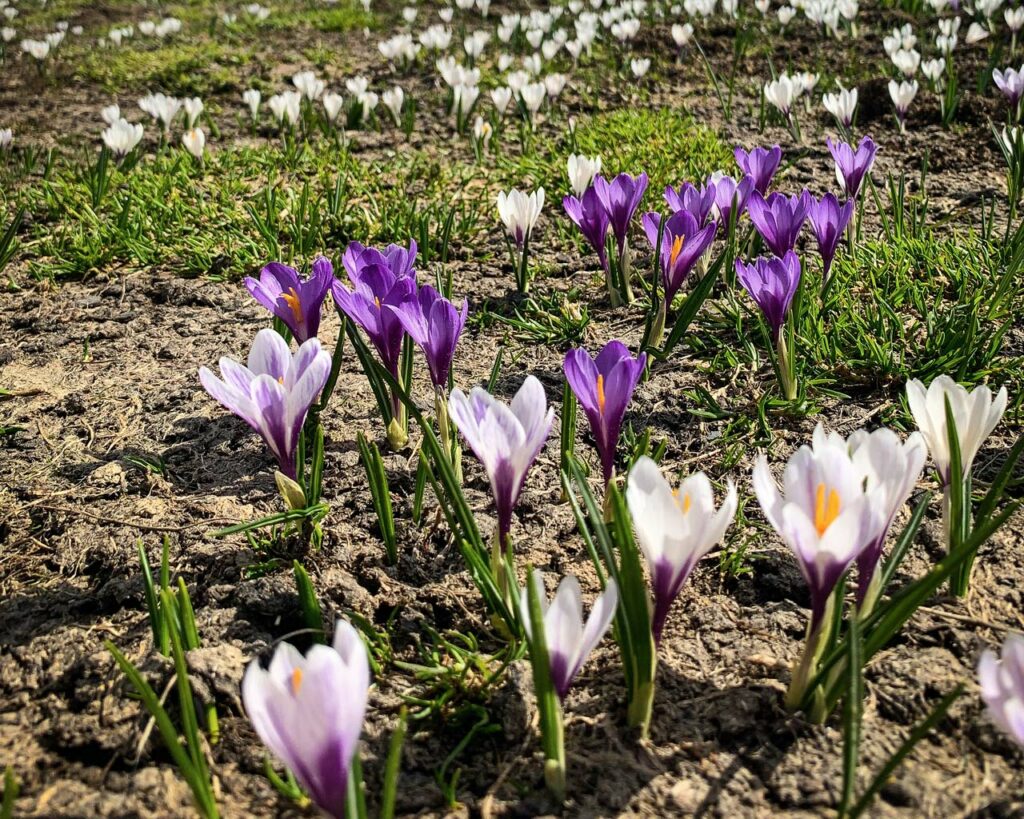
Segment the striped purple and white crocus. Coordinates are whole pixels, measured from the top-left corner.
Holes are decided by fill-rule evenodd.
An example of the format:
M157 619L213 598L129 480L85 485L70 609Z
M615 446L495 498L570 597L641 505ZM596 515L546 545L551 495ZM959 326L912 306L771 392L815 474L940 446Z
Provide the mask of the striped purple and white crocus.
M261 740L292 772L316 805L328 815L337 819L344 817L349 776L362 728L368 697L370 670L366 649L356 629L346 621L338 620L332 646L314 645L305 656L288 643L278 644L268 668L264 669L258 659L250 663L242 683L242 697L247 714Z
M609 580L605 590L597 598L584 624L581 588L576 576L567 575L559 585L554 598L549 604L544 588L543 573L534 569L529 580L534 584L544 620L544 629L553 686L560 700L564 701L573 681L592 651L600 641L610 625L618 604L618 591L614 580ZM529 613L529 597L527 588L522 588L520 595L520 612L528 638L532 640L532 625Z
M281 472L293 480L296 475L296 454L300 433L310 408L325 385L331 369L331 357L314 337L304 342L293 355L287 342L274 330L264 329L256 334L245 366L227 357L220 358L219 366L222 378L218 378L206 367L200 368L199 376L201 384L211 396L260 434L277 460Z

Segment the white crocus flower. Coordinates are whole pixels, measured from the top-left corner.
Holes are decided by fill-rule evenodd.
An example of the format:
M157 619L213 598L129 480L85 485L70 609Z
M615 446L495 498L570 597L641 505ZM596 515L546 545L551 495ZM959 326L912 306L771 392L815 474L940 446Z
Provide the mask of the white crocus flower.
M104 122L108 125L113 125L122 119L120 109L117 104L112 104L112 105L105 107L101 110L101 116Z
M793 19L796 14L796 9L789 5L778 8L777 15L780 25L784 28Z
M405 95L403 89L396 85L394 88L384 91L381 97L381 101L391 114L396 124L400 124Z
M323 93L321 100L328 122L334 125L343 107L343 98L341 94L331 91Z
M200 128L193 128L184 132L181 139L183 145L190 154L198 160L203 158L206 140L204 131Z
M520 92L520 96L527 111L531 116L539 111L546 97L547 93L544 83L530 83L522 87Z
M673 41L678 48L683 48L689 43L692 38L694 31L693 26L689 23L684 24L674 24L671 29L671 34Z
M965 36L965 42L970 45L975 44L984 40L989 36L990 32L982 25L974 21L969 27Z
M677 489L672 488L652 459L645 456L638 459L629 473L626 497L639 545L645 556L650 573L654 599L652 630L656 642L660 641L663 627L670 608L688 577L702 557L719 543L736 514L738 503L736 487L731 481L721 506L716 511L711 483L704 473L698 472L681 481Z
M122 118L111 123L102 133L102 139L105 145L115 157L122 157L133 151L143 138L144 128L142 124L133 124Z
M920 64L921 58L921 54L917 51L913 49L899 49L891 55L891 60L898 70L908 79L913 77L916 73Z
M512 90L507 85L493 89L490 93L490 97L497 113L500 119L503 117L511 101L513 94Z
M571 189L576 197L582 197L585 192L591 185L595 176L602 171L602 161L600 156L589 158L583 155L571 154L567 161L567 172Z
M964 477L970 473L975 458L983 443L1001 419L1007 404L1007 391L1003 386L994 397L987 386L979 386L970 392L948 376L942 375L933 380L927 390L921 381L915 379L907 383L906 392L910 411L927 444L942 483L947 486L950 481L950 455L944 402L948 398L955 423Z
M528 581L533 583L540 605L549 659L552 684L560 699L564 700L573 682L589 655L601 640L614 617L618 603L618 591L614 581L610 579L604 591L596 600L584 625L581 588L576 577L569 575L562 580L550 605L544 589L543 574L534 569ZM528 638L532 639L533 624L530 617L528 589L523 588L520 597L520 613Z
M39 62L45 60L50 51L50 44L44 40L25 39L21 41L21 49Z
M802 86L786 74L782 74L776 79L765 84L764 89L765 98L787 118L790 114L793 103L800 95Z
M346 89L352 97L357 98L366 93L369 87L369 82L364 76L358 76L346 81Z
M499 215L510 238L515 242L516 246L521 248L529 239L543 207L545 195L544 189L540 187L529 195L517 189L512 189L508 193L500 192L497 199L497 206Z
M905 131L905 122L908 110L918 91L918 84L916 80L899 82L891 79L887 87L896 110L897 118L901 132Z
M201 99L197 97L187 98L183 101L183 107L185 111L186 119L186 128L189 129L193 128L204 110L204 105Z
M320 98L326 87L324 81L317 78L313 71L301 71L292 76L292 82L297 91L309 101L313 102Z
M858 92L856 88L847 90L841 88L836 94L823 94L822 103L825 108L837 121L840 125L847 129L851 127L858 100Z
M639 79L646 75L650 67L651 62L650 59L644 58L635 58L630 61L631 72L635 78Z
M249 109L252 119L256 120L258 116L258 112L261 101L261 94L259 90L251 88L242 93L242 98L243 102Z
M10 149L13 143L13 132L11 128L0 129L0 150L6 151Z
M937 83L945 71L946 63L945 58L937 58L922 62L920 67L923 75L933 84Z

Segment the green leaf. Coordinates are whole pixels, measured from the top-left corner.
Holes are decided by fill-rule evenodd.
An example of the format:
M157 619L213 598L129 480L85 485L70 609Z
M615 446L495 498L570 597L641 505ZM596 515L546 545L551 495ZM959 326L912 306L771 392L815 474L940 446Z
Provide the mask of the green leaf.
M293 573L295 578L299 600L299 609L305 627L311 631L314 641L322 644L326 643L322 612L314 587L306 570L299 561L295 560L293 564Z
M839 816L844 817L846 810L854 796L859 756L859 746L861 734L863 691L860 626L857 617L851 617L848 624L847 653L847 670L848 684L844 700L843 717L843 790L839 810Z
M407 726L407 708L403 705L399 713L398 724L393 732L390 740L388 754L386 760L379 815L381 819L394 819L399 774L401 763L401 753L405 738Z

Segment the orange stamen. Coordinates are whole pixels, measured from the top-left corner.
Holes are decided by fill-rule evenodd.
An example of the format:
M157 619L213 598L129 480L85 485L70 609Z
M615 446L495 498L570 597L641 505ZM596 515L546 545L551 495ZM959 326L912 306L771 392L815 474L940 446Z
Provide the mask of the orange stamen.
M674 266L683 248L685 240L684 236L680 235L680 236L675 237L670 253L670 266Z
M819 536L823 536L828 527L833 523L840 513L840 498L838 492L831 490L826 491L825 483L820 483L816 489L815 526Z
M677 504L686 515L689 512L692 505L692 499L690 494L686 493L683 497L682 503L679 502L679 488L674 488L672 491L673 496Z
M283 292L280 297L288 306L291 310L295 318L296 322L301 322L302 318L302 311L299 297L294 287L286 293Z
M598 374L596 384L599 413L604 414L606 400L604 386L604 378L602 374Z
M303 679L303 674L300 668L297 667L293 669L290 682L293 695L298 695Z

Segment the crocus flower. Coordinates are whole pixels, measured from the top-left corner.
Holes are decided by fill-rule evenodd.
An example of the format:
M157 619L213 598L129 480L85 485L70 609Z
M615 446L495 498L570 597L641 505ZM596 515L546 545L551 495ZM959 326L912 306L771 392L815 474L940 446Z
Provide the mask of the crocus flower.
M736 271L739 280L761 310L770 329L773 341L777 343L791 303L799 284L801 273L800 259L791 250L781 258L770 258L760 257L751 265L736 259Z
M628 236L629 225L647 188L649 178L645 172L634 178L626 173L621 173L609 182L602 174L594 177L593 185L599 199L607 214L617 245L620 258L623 254Z
M282 473L293 480L296 474L295 457L300 433L310 407L326 383L331 367L331 357L316 338L311 338L302 344L293 356L286 341L273 329L264 329L256 334L246 366L226 357L220 359L221 381L206 367L200 368L199 374L202 385L210 395L260 434L277 459Z
M857 559L858 573L857 601L863 612L869 610L877 593L874 582L886 539L899 510L904 506L921 474L927 454L926 443L920 433L912 433L904 443L894 431L882 428L873 431L857 430L844 440L838 433L826 433L820 423L815 430L812 440L812 450L819 452L829 447L845 448L862 476L864 489L872 498L880 517L881 525L876 537L862 550Z
M1001 419L1007 404L1007 391L1003 386L994 397L987 386L978 386L971 392L944 374L931 382L927 390L921 381L914 379L907 383L906 392L910 411L927 444L942 483L946 487L950 482L950 456L944 403L948 397L956 427L964 476L969 474L980 447Z
M698 472L683 480L677 489L672 488L652 459L644 456L636 461L629 474L626 498L641 549L644 553L651 574L654 597L654 610L652 616L652 631L656 642L660 642L663 627L672 604L699 560L721 541L728 527L735 517L738 503L736 486L731 481L720 508L716 512L711 484L704 473Z
M550 605L544 589L543 574L535 569L529 579L534 584L544 620L544 629L553 686L563 702L573 682L589 655L600 641L610 625L618 604L618 591L614 580L609 580L605 589L595 601L585 625L583 619L582 596L579 582L575 576L569 575L562 580ZM520 597L520 613L528 638L532 639L532 623L529 614L528 590L523 588Z
M453 390L448 403L450 417L487 472L491 484L498 521L498 543L503 549L511 526L512 512L522 490L528 470L544 446L551 428L554 409L548 408L543 386L530 374L510 403L505 404L477 386L468 397L459 389Z
M737 163L744 174L752 178L754 190L761 194L765 194L781 162L782 152L780 146L776 145L769 149L756 147L747 152L739 146L734 149L734 156Z
M102 138L105 145L115 157L123 157L135 149L142 139L144 132L144 127L140 124L133 124L123 119L118 119L102 132Z
M836 94L825 93L822 98L823 107L835 118L839 125L846 129L851 128L858 101L858 92L857 88L849 89L840 88Z
M599 155L591 158L584 155L571 154L567 161L567 172L572 192L577 197L582 197L592 183L595 176L601 172L602 161Z
M856 559L878 536L883 518L876 499L877 490L865 493L863 472L851 457L845 442L840 437L830 438L821 434L813 447L803 445L787 462L783 478L785 494L781 493L771 474L766 457L760 454L753 471L753 488L767 520L793 552L808 585L811 601L811 617L810 634L815 634L823 621L828 601L837 583Z
M346 621L338 620L332 646L314 645L305 656L288 643L279 643L267 670L256 659L249 665L242 683L242 700L254 728L266 746L286 764L318 807L335 819L344 818L349 774L356 751L367 704L370 674L367 652L358 632Z
M766 200L756 189L751 194L747 203L747 210L751 220L767 246L775 256L781 258L793 249L814 199L806 189L797 195L787 196L781 193L770 194Z
M563 198L563 206L567 214L580 229L584 237L597 253L602 266L606 271L608 267L606 240L609 224L609 217L592 185L583 194L581 198L567 196Z
M919 88L916 80L898 82L890 79L888 87L889 93L895 108L897 119L901 133L905 130L906 117L910 106L915 98Z
M826 193L820 200L813 200L809 210L809 216L823 262L824 279L828 279L832 262L839 243L848 225L854 211L854 200L848 199L844 204L840 205L837 198L831 193Z
M543 188L539 188L528 195L516 189L512 189L507 193L499 192L497 200L497 206L499 214L508 235L520 250L528 240L535 226L543 207L545 194Z
M355 241L349 243L342 259L343 266L353 280L359 278L361 272L365 267L382 264L389 269L396 278L415 277L415 262L418 248L415 240L410 240L408 248L391 243L382 251L367 247Z
M404 330L401 323L389 306L397 307L417 290L412 265L415 258L415 246L408 252L394 245L388 247L388 255L372 248L366 248L353 241L343 255L343 264L354 286L352 291L336 278L331 285L333 297L339 309L366 332L389 372L397 379Z
M708 182L714 185L714 204L712 210L712 215L718 222L721 230L728 230L733 208L736 208L736 222L746 209L749 196L753 188L753 181L751 177L746 175L738 181L731 177L721 173L717 173L710 176Z
M836 177L847 199L855 199L859 192L865 175L870 172L877 152L877 146L869 136L865 136L860 141L855 152L850 144L843 142L833 143L829 137L826 141L827 146L835 162L836 170Z
M300 344L317 335L321 318L322 305L334 280L332 265L328 259L320 257L313 261L311 276L304 282L295 269L278 262L269 263L261 271L259 280L248 276L245 280L245 285L254 298L285 324Z
M660 264L664 289L664 302L670 304L690 272L712 243L718 227L714 222L702 228L694 217L688 210L680 210L666 219L661 235ZM641 220L646 235L652 247L657 245L662 216L656 212L644 214Z
M594 360L584 348L573 349L567 353L564 363L565 377L587 416L600 458L604 480L606 484L612 479L614 472L615 453L625 413L646 364L646 354L641 353L635 360L621 341L613 340L608 343Z
M1015 111L1024 93L1024 66L1019 70L1009 67L1004 70L993 69L992 76L997 87L1007 98L1010 104L1011 110Z
M705 185L699 188L689 182L683 183L677 191L670 186L666 187L664 194L664 199L674 213L681 211L687 211L694 217L700 227L707 223L715 202L716 191L714 183L710 181Z
M1024 635L1009 633L1004 640L1001 659L991 650L984 651L978 664L978 675L982 697L992 720L1018 745L1024 747Z
M429 285L423 285L415 294L409 293L397 307L389 305L386 309L393 312L405 330L422 351L427 361L431 379L435 387L445 390L456 346L468 315L468 302L464 299L460 310Z

